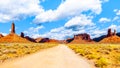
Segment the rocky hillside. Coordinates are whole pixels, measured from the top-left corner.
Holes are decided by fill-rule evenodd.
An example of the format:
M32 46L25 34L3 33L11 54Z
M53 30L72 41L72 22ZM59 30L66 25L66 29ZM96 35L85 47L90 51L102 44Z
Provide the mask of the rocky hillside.
M30 43L30 41L19 36L15 33L15 24L13 22L12 24L10 33L6 36L0 38L0 42L3 43L8 43L6 42L13 43Z
M116 35L116 31L115 29L113 33L110 28L109 30L108 28L108 32L106 36L106 37L101 40L100 43L120 43L120 37Z

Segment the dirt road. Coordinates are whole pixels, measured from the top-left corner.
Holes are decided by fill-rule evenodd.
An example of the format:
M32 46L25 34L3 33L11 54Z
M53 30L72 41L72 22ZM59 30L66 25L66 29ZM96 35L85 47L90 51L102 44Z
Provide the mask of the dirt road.
M23 57L24 58L20 58L14 61L6 63L2 65L0 65L0 68L92 68L90 64L85 60L76 54L71 49L64 45L60 45L55 47L47 49L46 49L42 51L36 53L29 56Z

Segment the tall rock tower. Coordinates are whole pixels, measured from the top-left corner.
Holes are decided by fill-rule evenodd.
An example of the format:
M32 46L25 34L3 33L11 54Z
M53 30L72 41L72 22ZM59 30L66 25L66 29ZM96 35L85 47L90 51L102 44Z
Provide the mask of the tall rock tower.
M14 34L15 32L15 26L14 21L11 26L11 30L10 34Z
M112 32L111 29L108 29L108 32L107 37L108 37L112 36Z
M113 36L116 35L116 30L114 28Z

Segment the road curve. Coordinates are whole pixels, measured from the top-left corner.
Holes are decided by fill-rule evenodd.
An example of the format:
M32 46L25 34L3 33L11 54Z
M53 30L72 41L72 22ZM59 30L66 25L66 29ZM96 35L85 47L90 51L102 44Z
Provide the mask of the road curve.
M71 49L64 45L60 45L55 47L47 49L44 50L31 55L21 58L15 60L10 62L6 62L5 64L0 65L0 68L92 68L92 66L85 60L76 54L75 53L75 52L71 50Z

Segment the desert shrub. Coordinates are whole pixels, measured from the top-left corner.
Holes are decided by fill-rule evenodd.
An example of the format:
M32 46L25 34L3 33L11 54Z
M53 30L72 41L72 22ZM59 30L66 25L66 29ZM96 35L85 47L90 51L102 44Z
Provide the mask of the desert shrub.
M91 54L86 56L88 59L97 59L98 57L98 56L94 54Z
M95 64L98 68L99 67L103 68L109 64L107 59L102 57L98 59Z
M34 53L43 49L44 49L56 46L58 44L37 44L33 43L35 44L31 43L27 44L29 43L18 43L16 44L12 43L10 44L0 44L0 61L2 61L2 62L9 59L14 59L15 58L24 56L30 54Z

